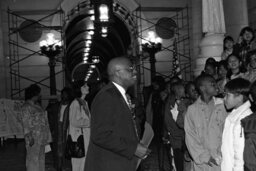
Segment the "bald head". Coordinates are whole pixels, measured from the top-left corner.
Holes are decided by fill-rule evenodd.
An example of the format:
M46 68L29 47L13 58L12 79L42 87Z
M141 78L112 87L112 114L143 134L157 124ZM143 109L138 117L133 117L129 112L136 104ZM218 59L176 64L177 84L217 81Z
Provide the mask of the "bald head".
M115 72L123 68L127 65L129 66L130 64L130 62L128 58L121 56L123 57L119 57L111 59L109 63L108 64L107 71L110 79L112 80L115 74Z
M136 79L136 72L133 67L131 62L127 57L121 56L123 57L112 58L108 64L107 70L109 78L109 80L114 82L120 85L126 89L127 88L135 83Z

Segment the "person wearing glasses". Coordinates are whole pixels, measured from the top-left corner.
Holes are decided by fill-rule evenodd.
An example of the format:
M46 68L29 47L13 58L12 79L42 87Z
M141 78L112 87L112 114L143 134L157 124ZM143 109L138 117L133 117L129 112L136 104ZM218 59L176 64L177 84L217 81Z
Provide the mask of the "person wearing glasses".
M126 90L135 84L136 78L136 72L129 59L125 57L118 57L110 60L107 69L109 79L109 83L99 91L92 103L91 110L91 137L89 145L85 167L85 171L135 171L136 169L137 160L145 158L149 154L149 150L142 144L140 142L134 118L134 114L130 104L130 100L126 95Z

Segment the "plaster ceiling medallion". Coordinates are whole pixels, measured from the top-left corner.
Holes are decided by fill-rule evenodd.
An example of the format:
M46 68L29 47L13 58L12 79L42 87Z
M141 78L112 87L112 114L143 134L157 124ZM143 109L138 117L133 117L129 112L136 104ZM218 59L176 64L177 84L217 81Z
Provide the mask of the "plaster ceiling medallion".
M164 18L160 18L157 22L155 28L157 34L160 38L165 39L170 39L174 36L175 32L175 30L177 26L176 22L172 19L171 18L163 17Z
M20 24L19 29L19 34L22 39L27 42L32 43L37 41L41 38L42 34L42 26L40 24L33 20L26 20Z

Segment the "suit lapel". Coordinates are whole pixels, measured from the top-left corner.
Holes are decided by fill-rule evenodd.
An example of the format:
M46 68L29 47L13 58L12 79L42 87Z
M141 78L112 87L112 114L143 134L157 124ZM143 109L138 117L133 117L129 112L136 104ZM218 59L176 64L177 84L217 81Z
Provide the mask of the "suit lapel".
M123 104L125 109L131 114L131 111L129 107L121 93L113 83L111 81L111 84L112 88L116 91L114 91L120 100L121 103L122 101L122 105Z
M134 128L133 131L134 129L135 136L137 137L138 141L139 139L136 126L135 118L133 118L133 114L130 109L124 98L121 93L113 83L111 81L111 85L114 90L115 90L114 92L118 97L121 103L123 104L124 108L127 112L127 113L131 119L131 123Z

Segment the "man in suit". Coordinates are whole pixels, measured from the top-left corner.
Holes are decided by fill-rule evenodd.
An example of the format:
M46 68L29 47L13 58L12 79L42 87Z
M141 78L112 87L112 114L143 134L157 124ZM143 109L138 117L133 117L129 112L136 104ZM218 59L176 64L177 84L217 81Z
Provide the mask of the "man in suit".
M107 70L108 72L110 82L97 94L92 104L91 119L91 137L89 145L85 167L85 171L135 171L136 169L137 160L145 158L149 154L149 150L144 145L140 143L132 111L125 93L127 89L135 84L136 78L136 73L129 59L125 57L117 57L119 58L114 58L109 62Z

